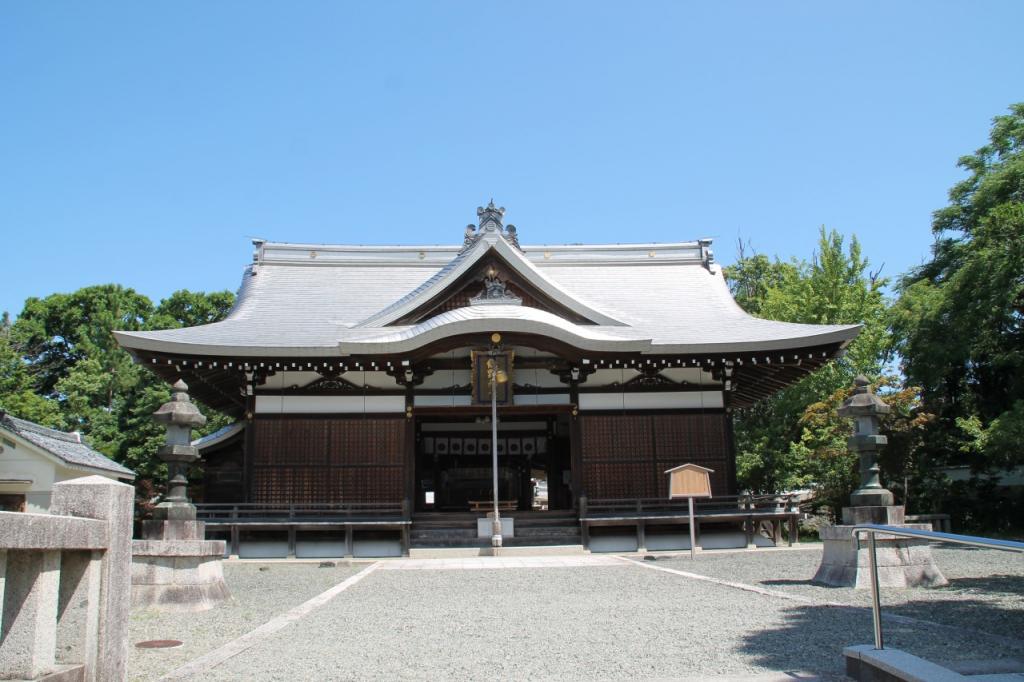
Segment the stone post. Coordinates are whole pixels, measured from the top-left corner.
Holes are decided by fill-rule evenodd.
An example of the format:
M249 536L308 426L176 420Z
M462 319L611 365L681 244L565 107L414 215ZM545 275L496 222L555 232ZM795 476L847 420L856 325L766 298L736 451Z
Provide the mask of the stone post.
M99 476L89 476L54 484L50 514L0 513L0 596L3 617L0 623L0 679L73 679L88 682L116 682L127 678L130 549L134 491L131 486Z
M127 680L129 610L130 606L131 544L134 498L134 491L131 486L98 476L90 476L55 484L50 513L105 520L109 528L109 543L106 551L79 555L69 562L67 575L62 572L59 597L61 606L56 635L60 658L81 646L85 653L86 679L92 681ZM88 603L95 613L75 613L82 603ZM100 600L83 602L82 597L98 594ZM79 641L85 623L84 644Z
M199 459L197 448L191 444L191 430L206 423L206 419L188 397L186 384L180 380L172 386L172 398L154 413L153 420L165 426L167 438L156 454L168 465L168 492L154 510L154 519L142 522L142 539L133 542L132 602L135 607L154 607L164 610L198 611L208 609L229 596L223 577L221 562L225 549L224 541L206 541L204 522L197 521L196 509L187 496L187 469Z
M881 484L878 451L887 444L887 438L879 433L880 417L891 410L870 388L869 381L863 376L857 376L852 396L837 411L838 416L853 418L855 422L854 434L847 440L848 449L859 456L860 485L851 495L851 506L842 508L842 525L822 527L819 532L823 545L823 557L813 581L834 586L869 587L869 560L867 545L859 546L853 532L854 525L871 524L930 530L931 524L905 524L905 507L894 504L894 495ZM876 540L880 585L892 587L935 586L945 585L947 581L933 561L929 544L923 540L880 535Z

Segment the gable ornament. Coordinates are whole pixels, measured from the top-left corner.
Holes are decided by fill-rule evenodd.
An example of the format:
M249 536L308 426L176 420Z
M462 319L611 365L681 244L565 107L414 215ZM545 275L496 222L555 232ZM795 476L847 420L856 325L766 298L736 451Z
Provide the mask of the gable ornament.
M516 296L508 290L505 282L501 279L493 268L489 268L483 281L483 289L477 296L470 298L470 306L499 304L506 305L522 305L522 298Z

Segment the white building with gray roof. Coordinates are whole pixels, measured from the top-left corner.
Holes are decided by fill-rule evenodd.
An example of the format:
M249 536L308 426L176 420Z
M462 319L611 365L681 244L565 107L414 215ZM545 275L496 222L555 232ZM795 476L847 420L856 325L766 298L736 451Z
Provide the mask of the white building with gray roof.
M65 432L45 427L0 411L0 505L4 511L46 512L50 505L50 495L54 483L89 475L100 475L129 483L136 477L134 472L89 447L78 432Z

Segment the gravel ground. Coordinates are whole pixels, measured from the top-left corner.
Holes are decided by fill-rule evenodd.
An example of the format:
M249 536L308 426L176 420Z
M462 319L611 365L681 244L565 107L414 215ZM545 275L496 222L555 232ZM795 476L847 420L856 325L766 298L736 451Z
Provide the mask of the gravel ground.
M809 585L820 558L820 548L802 550L702 554L694 563L687 556L664 557L646 565L687 571L813 600L811 604L755 593L633 565L459 570L378 570L308 615L197 678L204 680L301 680L650 679L727 675L740 676L799 670L820 674L824 680L843 680L842 647L872 641L868 591ZM1007 642L1006 637L1024 638L1024 565L1021 555L983 550L935 549L936 560L951 582L951 587L925 590L884 590L883 611L961 628L956 633L919 622L885 623L886 643L938 662L1024 656L1024 643ZM318 569L316 564L273 564L268 573L257 573L254 564L225 566L236 603L204 614L165 617L133 618L133 640L154 637L193 640L192 649L133 653L134 679L160 674L255 627L361 569ZM838 608L823 606L824 601L850 605Z
M366 564L355 564L350 567L341 562L334 568L319 568L317 563L256 563L224 562L225 580L233 597L229 602L205 612L184 614L161 613L151 610L132 611L129 627L130 656L128 677L132 680L152 680L205 653L253 629L275 615L307 600L362 569ZM136 649L134 643L154 639L174 639L184 641L184 646L171 649ZM260 571L261 565L269 570Z
M973 631L1020 639L1024 647L1024 554L975 548L955 548L933 547L933 558L951 584L943 588L881 589L882 613L912 617L958 628L963 632ZM820 563L821 551L819 547L798 551L703 554L693 563L687 555L657 559L656 565L751 585L825 602L836 602L857 607L870 614L871 591L821 586L809 583ZM929 654L916 637L905 638L906 625L882 621L887 644L939 662L1003 657L989 653L989 646L982 644L976 649L966 645L968 640L982 642L985 638L975 634L966 639L959 636L955 640L964 644ZM861 619L866 625L848 631L847 643L872 643L871 621ZM1022 648L1014 653L1007 651L1003 656L1020 656ZM950 638L949 632L937 634L939 638Z

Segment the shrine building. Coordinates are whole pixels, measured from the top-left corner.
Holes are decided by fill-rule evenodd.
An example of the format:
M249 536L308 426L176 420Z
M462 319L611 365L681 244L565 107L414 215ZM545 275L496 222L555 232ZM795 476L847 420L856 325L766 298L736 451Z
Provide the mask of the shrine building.
M859 326L795 324L754 318L736 305L707 241L600 245L520 245L515 226L503 224L505 210L491 204L477 210L478 224L467 226L462 243L449 246L372 246L316 245L256 241L252 263L246 267L235 306L223 321L197 327L147 332L115 332L120 345L170 383L183 378L193 397L238 419L237 424L198 442L204 455L201 503L242 505L247 510L304 505L322 509L382 505L396 510L416 530L417 520L481 514L492 497L491 396L485 361L494 359L509 379L497 385L499 496L505 512L512 516L559 512L575 522L586 502L668 499L668 470L688 462L710 469L713 498L737 495L731 412L766 397L835 359L859 332Z

